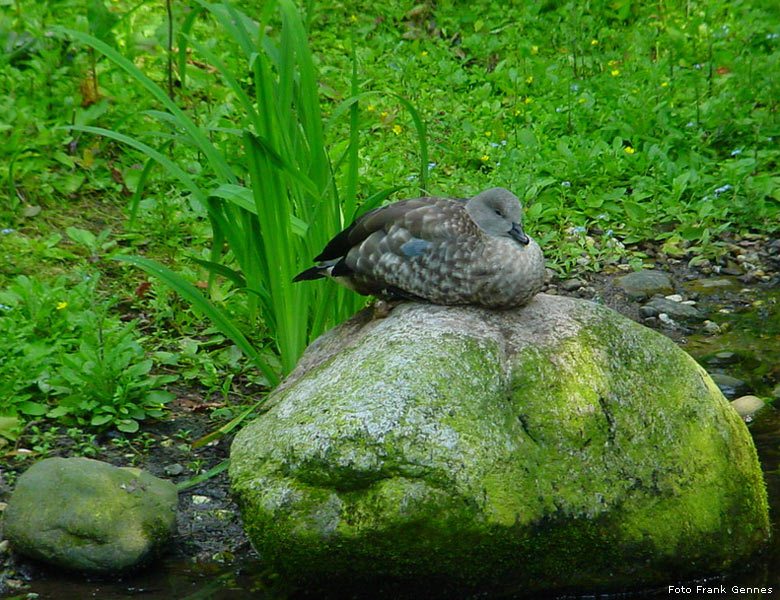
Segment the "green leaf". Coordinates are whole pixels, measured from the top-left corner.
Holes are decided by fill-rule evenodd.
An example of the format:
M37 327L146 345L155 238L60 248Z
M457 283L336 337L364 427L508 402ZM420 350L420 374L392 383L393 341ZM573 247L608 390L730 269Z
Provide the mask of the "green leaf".
M48 409L48 406L44 404L32 401L25 401L17 405L18 410L23 414L31 416L41 416L47 413Z
M119 422L116 426L117 430L127 433L136 433L139 429L139 425L137 421L130 419L126 419Z
M192 304L193 308L208 317L217 328L238 346L274 385L279 382L279 377L271 370L241 332L225 314L212 304L191 284L171 270L156 262L142 257L126 256L116 256L115 260L132 264L159 278L176 291Z

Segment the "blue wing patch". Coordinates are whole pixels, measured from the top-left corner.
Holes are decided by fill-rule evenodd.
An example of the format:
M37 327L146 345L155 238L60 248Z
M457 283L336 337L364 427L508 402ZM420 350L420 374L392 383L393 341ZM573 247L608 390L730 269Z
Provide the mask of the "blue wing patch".
M412 238L412 239L403 244L400 249L405 256L410 257L422 255L426 250L432 246L432 243L422 239L416 238Z

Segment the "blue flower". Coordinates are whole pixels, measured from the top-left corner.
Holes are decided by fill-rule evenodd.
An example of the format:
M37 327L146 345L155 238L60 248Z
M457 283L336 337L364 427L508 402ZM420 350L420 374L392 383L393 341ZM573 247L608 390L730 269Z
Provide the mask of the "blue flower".
M571 186L571 182L567 180L561 182L561 186L565 187L569 187Z
M715 188L714 193L715 197L717 197L721 194L734 188L731 184L726 184L716 189Z
M735 157L741 154L742 153L742 149L737 149L733 151L732 151L730 155L731 157Z
M429 162L428 165L428 171L430 172L433 168L437 166L437 163L435 162Z
M0 229L0 234L6 235L14 232L14 230L10 228L6 228L1 230Z
M586 232L586 228L583 226L576 226L571 230L575 233L581 234Z
M608 229L605 234L606 237L612 237L613 235L613 231L612 229Z
M0 304L0 310L6 311L10 311L12 308L12 307L2 304Z

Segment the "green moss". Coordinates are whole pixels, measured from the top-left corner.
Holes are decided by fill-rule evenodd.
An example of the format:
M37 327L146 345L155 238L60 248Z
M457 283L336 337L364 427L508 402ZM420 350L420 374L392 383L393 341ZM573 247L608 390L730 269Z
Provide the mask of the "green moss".
M250 537L266 559L292 577L333 578L357 572L366 577L414 578L484 589L496 582L501 591L559 589L566 585L596 588L640 585L716 572L758 549L768 534L767 502L757 458L745 427L702 370L667 338L592 305L575 319L576 327L552 344L529 344L507 357L498 343L475 340L469 333L434 335L421 328L387 343L369 337L304 377L285 393L283 401L236 437L231 475Z

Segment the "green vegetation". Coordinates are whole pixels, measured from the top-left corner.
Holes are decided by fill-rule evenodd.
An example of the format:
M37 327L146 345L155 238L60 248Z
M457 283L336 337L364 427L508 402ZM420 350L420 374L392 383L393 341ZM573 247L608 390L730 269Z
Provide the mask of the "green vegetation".
M386 3L369 8L357 1L305 3L300 14L289 2L219 4L175 2L170 22L163 2L49 0L35 3L0 1L0 136L0 353L0 435L13 440L23 421L46 416L63 424L134 431L142 418L159 416L171 397L161 386L174 380L220 399L214 418L229 419L244 411L243 398L277 382L312 338L361 307L363 300L326 282L294 284L290 280L335 232L360 212L386 200L426 193L465 196L497 184L514 190L526 203L526 227L541 243L551 267L562 273L617 264L642 265L644 242L657 241L665 253L692 261L720 256L724 232L776 232L780 227L779 121L780 5L758 1L629 2L555 3ZM179 295L135 266L164 279Z

